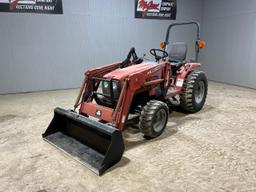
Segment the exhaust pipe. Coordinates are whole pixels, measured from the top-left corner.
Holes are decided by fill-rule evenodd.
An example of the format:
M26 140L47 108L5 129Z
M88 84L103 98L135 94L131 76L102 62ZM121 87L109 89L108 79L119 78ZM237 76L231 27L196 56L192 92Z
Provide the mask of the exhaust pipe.
M121 132L113 127L88 118L71 111L59 108L54 109L54 117L49 126L43 135L42 134L43 139L68 154L81 163L97 174L101 175L109 168L121 160L124 149L124 144Z

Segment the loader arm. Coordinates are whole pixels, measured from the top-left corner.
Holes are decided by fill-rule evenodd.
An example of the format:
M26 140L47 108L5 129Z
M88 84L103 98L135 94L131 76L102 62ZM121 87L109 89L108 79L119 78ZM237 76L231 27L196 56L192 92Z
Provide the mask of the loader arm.
M201 66L201 64L199 63L188 63L186 64L180 68L180 69L177 73L177 78L176 76L175 81L173 80L171 85L169 85L175 89L175 92L168 93L165 95L165 99L168 99L173 97L177 95L178 94L182 93L183 89L183 84L185 81L188 75L192 71L196 68Z
M113 114L113 120L118 128L122 131L124 128L125 123L127 118L128 118L129 113L131 104L134 96L137 90L138 90L143 86L146 81L146 76L141 73L137 73L135 74L129 75L125 80L125 82L121 92L119 100Z

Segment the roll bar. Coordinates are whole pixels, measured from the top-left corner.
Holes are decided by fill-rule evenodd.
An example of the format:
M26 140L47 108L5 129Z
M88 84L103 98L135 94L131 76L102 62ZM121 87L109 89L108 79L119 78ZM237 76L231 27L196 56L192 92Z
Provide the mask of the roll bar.
M174 26L189 25L196 25L197 28L196 39L195 41L197 42L200 41L200 24L197 22L192 21L188 22L181 22L173 23L170 25L169 26L166 33L165 44L166 45L164 50L166 50L166 48L169 43L169 39L170 31ZM199 50L200 50L197 43L196 44L196 51L195 49L196 53L196 62L198 62Z

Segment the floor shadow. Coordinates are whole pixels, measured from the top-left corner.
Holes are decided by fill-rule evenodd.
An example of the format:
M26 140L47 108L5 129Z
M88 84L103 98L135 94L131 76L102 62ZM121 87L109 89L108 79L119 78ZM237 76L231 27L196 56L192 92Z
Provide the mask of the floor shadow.
M127 127L123 133L123 136L125 145L125 149L126 151L131 149L140 145L149 143L164 139L168 137L170 137L178 132L178 127L182 126L182 125L191 121L196 121L202 119L196 116L191 116L190 114L186 114L182 112L172 111L170 114L168 123L166 128L162 135L154 139L148 139L144 138L142 133L139 130L138 125L131 126Z
M208 104L204 106L203 110L198 113L203 113L212 111L213 110L217 108L211 105L208 105Z
M168 123L166 128L162 135L157 138L153 139L148 139L144 138L142 133L139 130L138 124L130 125L124 130L123 135L125 146L125 151L127 151L143 144L144 145L173 136L175 134L178 132L178 127L179 127L189 122L200 120L201 120L201 118L197 116L186 113L179 108L175 109L172 108L170 112ZM124 156L123 156L121 160L116 164L112 167L106 171L104 175L109 173L115 169L126 166L131 160ZM215 108L209 105L206 105L202 111L198 112L199 113L204 113L210 111L214 109Z
M173 106L171 107L170 108L170 112L176 112L181 113L187 115L192 114L189 112L184 111L181 107L177 106ZM210 105L206 104L205 104L202 110L194 114L200 113L198 114L208 112L213 110L216 108Z
M126 166L130 161L130 159L126 158L128 157L122 156L122 159L116 164L107 170L104 174L104 175L107 174L115 169L116 169Z
M18 117L17 115L9 114L8 115L0 116L0 123L2 123L2 122L10 120L15 118Z

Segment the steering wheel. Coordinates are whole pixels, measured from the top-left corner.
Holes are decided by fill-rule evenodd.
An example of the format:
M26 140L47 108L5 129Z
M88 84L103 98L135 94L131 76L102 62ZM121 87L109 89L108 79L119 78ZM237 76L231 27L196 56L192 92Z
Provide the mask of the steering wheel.
M157 62L161 59L163 59L167 57L168 57L168 53L165 51L161 49L151 49L150 52L150 54L154 56ZM158 55L161 53L162 53L162 56ZM156 53L159 52L159 54Z

